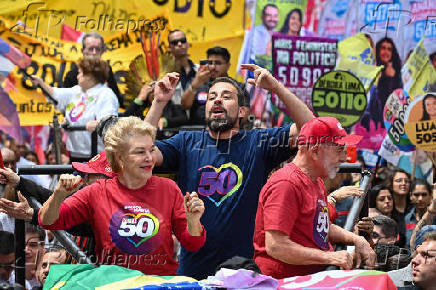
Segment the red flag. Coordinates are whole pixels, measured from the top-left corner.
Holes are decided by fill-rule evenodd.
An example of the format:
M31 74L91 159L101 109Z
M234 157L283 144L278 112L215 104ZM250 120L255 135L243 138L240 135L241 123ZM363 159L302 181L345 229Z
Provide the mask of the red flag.
M41 164L45 164L45 153L44 153L48 146L48 143L50 131L50 127L45 125L39 125L37 126L26 126L24 127L26 131L27 131L29 135L28 138L29 138L28 142L30 143L33 150L36 153Z
M81 42L84 34L83 32L75 30L75 29L70 26L66 24L63 24L62 27L61 36L61 40L64 40L74 42Z

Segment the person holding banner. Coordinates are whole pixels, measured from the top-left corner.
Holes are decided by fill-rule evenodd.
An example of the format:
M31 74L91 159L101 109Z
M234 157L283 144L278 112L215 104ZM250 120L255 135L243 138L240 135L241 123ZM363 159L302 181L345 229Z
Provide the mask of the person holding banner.
M230 258L240 256L251 259L253 255L252 237L259 193L271 170L290 157L295 144L289 141L291 136L296 136L299 129L304 123L313 118L313 114L304 103L265 69L253 64L245 64L240 67L254 72L255 79L249 79L248 82L275 93L286 106L296 124L283 127L246 131L241 129L238 119L243 115L244 92L236 81L227 77L221 77L212 82L206 93L204 115L208 129L203 131L194 131L180 132L171 138L156 142L158 148L156 165L179 172L179 185L183 192L197 191L206 208L202 221L209 234L204 247L194 253L182 248L178 274L201 279L214 274L218 265ZM174 73L168 75L156 84L154 100L145 120L156 126L166 104L170 100L179 76Z
M86 125L86 131L75 131L69 132L67 143L67 148L70 152L70 162L85 162L90 158L91 152L91 134L95 129L100 119L110 115L117 116L119 106L117 98L113 91L105 85L109 72L108 64L104 61L95 57L85 57L79 61L78 85L71 88L54 88L45 83L42 79L36 76L32 76L32 82L44 88L58 103L56 109L65 112L65 118L70 125ZM102 140L98 139L98 152L104 151L104 146Z
M307 122L301 129L298 139L299 148L296 156L293 161L272 174L260 194L255 226L255 232L253 242L255 251L254 260L264 274L279 279L295 276L309 275L324 270L326 265L333 265L346 269L352 269L354 264L358 268L363 261L369 266L374 266L376 255L365 238L343 229L330 221L325 188L322 178L334 178L341 164L347 160L346 151L346 145L356 146L363 137L355 135L348 135L336 118L330 117L318 117ZM334 251L330 242L355 245L355 264L353 260L353 256L346 251Z

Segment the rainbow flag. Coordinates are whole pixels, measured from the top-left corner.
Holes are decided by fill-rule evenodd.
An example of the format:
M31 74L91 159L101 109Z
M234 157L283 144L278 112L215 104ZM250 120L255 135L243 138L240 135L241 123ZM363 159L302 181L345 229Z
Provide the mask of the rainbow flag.
M103 290L126 289L202 289L196 279L183 276L165 276L145 275L140 271L128 269L123 267L112 265L103 265L97 268L91 265L77 264L65 264L61 265L51 265L49 274L45 283L43 289L64 290L62 289L75 290L94 289Z
M7 93L0 87L0 130L4 132L21 143L22 139L21 132L19 117L14 103L12 101Z

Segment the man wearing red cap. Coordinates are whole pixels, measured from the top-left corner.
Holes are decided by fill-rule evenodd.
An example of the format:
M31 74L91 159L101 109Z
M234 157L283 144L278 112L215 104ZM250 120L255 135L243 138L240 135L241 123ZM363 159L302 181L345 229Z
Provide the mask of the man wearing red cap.
M325 265L334 265L350 270L353 266L353 257L346 251L334 252L330 242L349 244L355 245L356 267L363 261L370 266L374 265L375 255L365 239L330 223L328 212L326 194L322 178L334 178L342 162L346 162L346 145L356 145L360 140L362 136L348 135L337 119L330 117L319 117L311 120L303 126L297 139L299 150L294 160L273 174L261 191L258 206L255 225L254 245L255 253L254 258L262 273L278 279L294 276L306 275L325 270Z

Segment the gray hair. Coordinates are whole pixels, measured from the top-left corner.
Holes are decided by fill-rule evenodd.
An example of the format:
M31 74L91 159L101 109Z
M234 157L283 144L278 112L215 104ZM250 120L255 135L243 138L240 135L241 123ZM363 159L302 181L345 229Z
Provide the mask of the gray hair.
M102 53L106 50L106 46L104 40L104 38L99 34L95 32L90 32L92 33L87 33L83 36L82 41L82 49L86 48L85 47L85 42L86 38L87 38L91 37L99 39L101 42Z

